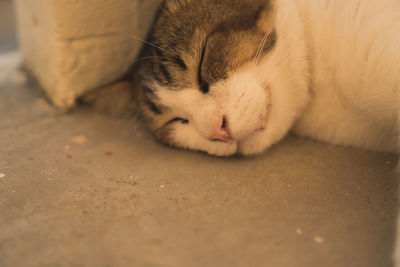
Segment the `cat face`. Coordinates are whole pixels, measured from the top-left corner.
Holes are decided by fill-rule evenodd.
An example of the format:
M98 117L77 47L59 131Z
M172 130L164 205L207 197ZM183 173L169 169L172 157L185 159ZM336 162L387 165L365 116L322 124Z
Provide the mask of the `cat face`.
M161 8L161 12L156 22L151 43L154 44L152 60L143 65L140 70L141 104L142 113L147 124L159 140L170 145L191 149L204 151L212 155L225 156L237 153L246 154L254 154L260 152L284 136L293 120L292 114L289 122L279 123L279 117L282 112L279 95L285 95L285 92L276 94L279 89L285 86L280 73L289 63L283 59L287 54L281 53L278 46L280 37L276 30L274 7L269 1L253 0L167 0ZM280 117L285 121L285 115Z

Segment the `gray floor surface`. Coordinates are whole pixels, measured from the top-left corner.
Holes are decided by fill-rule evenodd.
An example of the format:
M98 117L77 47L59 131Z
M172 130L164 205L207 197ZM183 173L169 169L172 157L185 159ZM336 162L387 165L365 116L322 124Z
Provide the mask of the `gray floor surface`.
M395 164L395 156L333 146L291 136L261 156L250 158L216 158L204 154L170 148L156 142L139 121L114 119L82 108L67 114L59 113L47 103L34 85L22 83L21 75L8 71L0 86L0 266L281 266L299 266L376 267L390 266L396 214L396 180L393 171Z
M114 119L83 108L64 114L51 107L34 84L24 82L23 75L15 73L17 53L10 53L15 47L15 39L5 37L10 43L0 47L0 100L0 267L55 266L146 266L150 267L173 266L181 267L200 266L218 267L247 266L290 267L380 267L391 266L397 204L397 181L393 172L396 160L394 156L329 145L291 136L261 156L250 158L237 157L217 158L198 153L170 148L156 142L139 121Z

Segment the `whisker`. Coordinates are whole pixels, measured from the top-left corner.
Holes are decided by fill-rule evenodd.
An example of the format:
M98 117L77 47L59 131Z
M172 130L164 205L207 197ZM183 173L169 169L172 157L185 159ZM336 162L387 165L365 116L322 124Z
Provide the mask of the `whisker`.
M173 61L170 58L157 56L146 56L148 57L143 57L135 60L132 64L133 65L141 61L145 60L158 58L160 59L164 59L169 61Z
M114 31L118 33L134 39L142 42L149 45L159 49L162 50L171 52L173 56L179 59L178 56L175 51L168 47L167 48L167 49L164 48L150 42L136 36L130 33L125 32L117 30L116 31Z
M252 63L253 68L254 67L256 66L256 62L258 57L258 55L262 48L262 44L267 35L267 32L263 37L262 41L260 43L259 47L257 49L254 59Z
M137 40L147 44L154 47L161 49L163 49L163 48L145 40L138 37L132 34L125 32L121 32L123 31L116 30L117 33L124 35L128 37L133 38Z
M269 29L264 36L260 45L257 51L257 53L253 63L254 63L253 66L255 66L259 60L260 56L261 58L262 49L269 36L270 32L271 34L272 29L275 24L275 22L273 22L272 24L271 22Z
M274 24L275 23L271 23L270 27L269 28L262 41L258 51L258 55L256 57L254 61L254 66L258 63L261 57L262 53L262 49L266 42L267 42L268 38L272 31Z
M264 36L262 40L258 49L257 50L256 55L253 62L253 67L257 64L258 58L261 53L263 45L264 45L265 41L268 37L268 31Z

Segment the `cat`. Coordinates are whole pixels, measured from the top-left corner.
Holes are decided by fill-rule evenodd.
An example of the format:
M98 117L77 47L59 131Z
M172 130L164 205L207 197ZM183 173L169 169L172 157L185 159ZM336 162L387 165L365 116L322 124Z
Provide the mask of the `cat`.
M160 10L150 42L154 53L150 60L144 62L135 73L138 91L136 96L145 122L159 140L173 146L202 151L215 156L228 156L236 154L253 155L261 153L284 138L290 130L300 136L308 137L333 144L399 154L400 147L400 1L396 0L172 0L166 0ZM394 256L395 265L400 267L400 216L397 240Z
M173 146L202 151L218 156L229 156L234 154L251 155L260 153L281 140L290 130L299 135L335 144L396 153L400 151L397 145L398 136L397 119L399 114L400 62L400 0L301 0L166 0L161 7L150 41L152 48L152 56L142 62L135 74L139 90L136 95L145 122L159 140Z
M298 135L334 144L399 154L400 147L400 0L183 0L164 0L156 20L148 44L152 54L139 59L127 76L133 83L133 88L126 82L115 90L104 87L103 101L132 107L131 102L135 102L147 126L161 142L177 147L205 152L217 156L228 156L236 154L253 155L261 153L284 138L290 130ZM396 261L400 267L400 231L395 255ZM99 97L88 96L85 102L96 102ZM114 91L114 96L108 96L108 91Z

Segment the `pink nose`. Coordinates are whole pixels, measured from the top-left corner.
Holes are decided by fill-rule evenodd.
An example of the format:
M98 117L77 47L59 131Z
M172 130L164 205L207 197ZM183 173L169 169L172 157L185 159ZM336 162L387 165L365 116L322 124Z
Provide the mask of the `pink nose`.
M224 115L221 125L214 129L212 133L209 138L210 139L216 141L223 141L225 142L230 141L234 141L234 140L230 134L229 131L227 124L227 120L225 116Z

